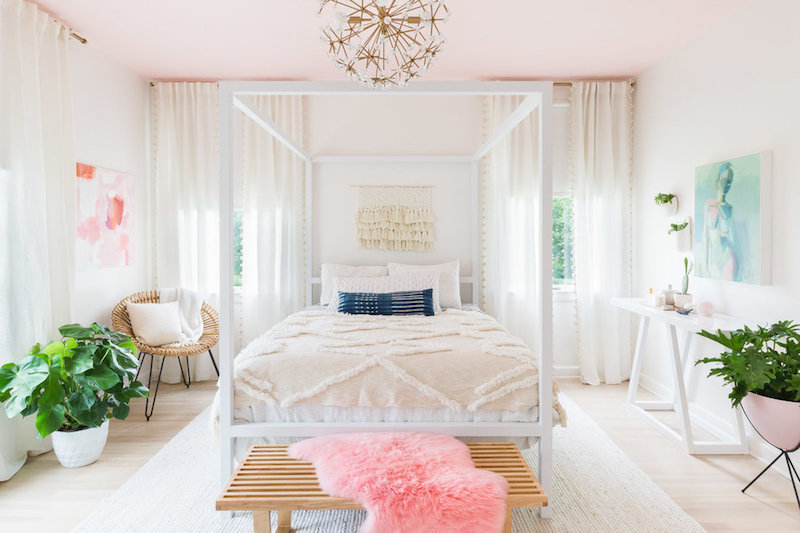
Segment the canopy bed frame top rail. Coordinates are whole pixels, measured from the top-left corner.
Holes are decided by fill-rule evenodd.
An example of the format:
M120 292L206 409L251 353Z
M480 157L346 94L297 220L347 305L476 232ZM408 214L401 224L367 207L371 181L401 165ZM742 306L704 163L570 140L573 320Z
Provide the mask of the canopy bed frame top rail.
M524 436L539 437L538 477L547 494L552 497L553 480L552 455L552 416L541 416L552 411L552 124L552 82L417 82L405 88L389 91L377 91L348 82L219 82L220 148L220 245L221 249L220 282L220 431L221 481L223 486L233 472L233 439L238 437L275 436L306 437L325 434L358 431L426 431L461 436ZM311 304L311 285L320 281L312 275L313 172L315 163L448 163L469 165L473 276L461 277L461 283L472 284L473 303L477 303L478 292L479 200L478 196L479 161L537 107L539 110L540 174L538 211L540 232L536 252L541 261L538 310L540 318L539 344L534 348L539 360L539 420L534 423L513 422L479 423L262 423L234 424L233 381L233 270L232 237L233 233L234 113L237 109L283 144L305 162L306 210L306 283L307 303ZM517 95L526 97L473 154L432 156L366 156L310 155L266 115L256 108L250 97L257 95L462 95ZM551 516L551 506L540 509L543 517Z

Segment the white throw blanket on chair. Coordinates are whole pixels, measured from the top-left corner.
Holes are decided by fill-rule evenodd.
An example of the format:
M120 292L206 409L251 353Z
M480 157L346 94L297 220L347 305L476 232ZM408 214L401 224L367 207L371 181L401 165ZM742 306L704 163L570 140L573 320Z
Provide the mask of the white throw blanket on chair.
M202 309L203 299L199 292L182 288L160 289L160 301L163 303L177 301L179 304L180 320L183 338L172 346L178 346L190 344L196 344L202 335L204 327L201 310Z

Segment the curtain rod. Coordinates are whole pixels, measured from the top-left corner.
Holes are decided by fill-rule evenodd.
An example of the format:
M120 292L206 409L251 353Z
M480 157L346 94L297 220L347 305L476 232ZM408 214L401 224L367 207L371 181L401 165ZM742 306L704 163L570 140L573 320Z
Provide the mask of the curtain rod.
M570 87L572 86L572 82L554 82L553 84L554 86L563 87ZM636 86L636 80L631 80L630 85L632 86Z
M36 7L40 12L45 14L50 17L51 20L60 25L62 29L66 30L71 38L73 38L78 41L82 44L87 44L88 40L74 31L73 29L63 22L60 19L50 12L37 5Z
M434 185L351 185L351 188L434 188Z

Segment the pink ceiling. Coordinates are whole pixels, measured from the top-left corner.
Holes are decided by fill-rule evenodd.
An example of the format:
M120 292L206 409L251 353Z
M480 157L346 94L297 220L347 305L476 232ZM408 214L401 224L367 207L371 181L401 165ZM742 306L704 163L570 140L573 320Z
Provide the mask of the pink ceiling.
M555 79L634 76L750 0L449 0L451 19L443 28L448 41L438 62L425 77L431 80L536 78ZM320 19L317 15L318 0L35 0L41 7L83 35L94 46L142 76L151 79L256 79L335 80L344 77L332 65L319 38Z

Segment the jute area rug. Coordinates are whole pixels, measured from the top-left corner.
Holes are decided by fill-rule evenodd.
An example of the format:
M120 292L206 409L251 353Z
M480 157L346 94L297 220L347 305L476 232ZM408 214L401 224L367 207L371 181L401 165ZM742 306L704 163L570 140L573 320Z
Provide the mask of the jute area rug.
M569 420L568 428L556 428L554 434L554 451L555 493L552 498L553 518L542 520L534 509L515 509L513 516L514 533L563 532L669 533L703 532L703 528L675 504L647 475L634 465L588 416L567 398L561 395ZM94 512L73 530L79 532L237 532L252 532L252 520L249 512L236 513L232 519L224 519L213 508L220 489L219 481L218 452L210 441L207 409L191 422ZM356 533L365 517L364 511L294 511L292 518L294 531L304 533ZM523 452L530 465L536 465L536 449Z

